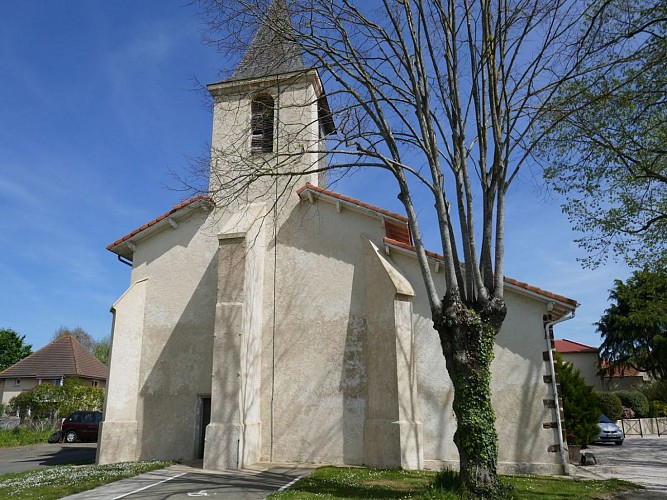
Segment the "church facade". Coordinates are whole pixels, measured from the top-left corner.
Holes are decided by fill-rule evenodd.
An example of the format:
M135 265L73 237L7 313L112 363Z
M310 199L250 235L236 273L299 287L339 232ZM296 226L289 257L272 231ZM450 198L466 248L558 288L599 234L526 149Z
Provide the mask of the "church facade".
M259 462L348 464L415 469L457 465L458 454L452 438L457 425L452 408L453 391L430 312L405 217L327 189L322 175L309 174L282 181L258 179L250 191L225 204L203 195L186 201L110 245L108 249L133 266L128 290L115 303L109 380L98 453L98 463L154 459L203 459L204 468L217 470L242 467ZM492 387L499 442L500 472L562 473L564 466L558 400L554 398L551 325L574 314L576 301L506 277L507 318L496 340ZM221 153L211 167L211 188L221 185L225 173L241 168L245 161L268 161L284 152L294 172L318 162L318 145L334 128L317 71L304 68L297 57L282 57L284 66L270 69L248 61L259 60L252 47L231 79L208 86L215 101L212 149ZM430 253L430 263L444 285L440 256ZM261 27L254 43L262 40Z

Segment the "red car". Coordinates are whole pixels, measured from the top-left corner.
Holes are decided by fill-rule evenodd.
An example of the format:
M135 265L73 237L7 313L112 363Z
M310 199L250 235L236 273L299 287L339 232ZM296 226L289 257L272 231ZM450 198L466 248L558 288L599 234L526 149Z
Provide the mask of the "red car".
M102 412L96 411L76 411L64 419L62 423L61 430L63 440L67 443L74 443L78 441L83 441L90 440L97 441L98 436L99 424L103 418Z

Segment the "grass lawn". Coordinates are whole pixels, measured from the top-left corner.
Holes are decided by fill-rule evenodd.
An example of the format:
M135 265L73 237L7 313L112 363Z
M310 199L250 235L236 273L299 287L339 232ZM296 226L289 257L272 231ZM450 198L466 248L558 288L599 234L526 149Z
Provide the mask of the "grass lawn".
M26 500L48 500L57 499L125 478L132 477L145 472L166 467L175 462L144 461L140 462L112 464L96 466L56 466L20 473L0 475L0 498L8 498Z
M46 444L48 437L55 431L51 430L37 431L31 430L21 427L17 427L13 429L4 429L0 430L0 447L9 447L22 446L36 444Z
M412 471L325 467L316 471L310 476L299 481L288 490L272 494L268 498L272 500L285 500L318 498L359 500L360 499L461 499L461 494L455 487L450 485L453 473L445 473L444 483L448 485L441 488L434 486L438 473L434 471ZM564 478L529 476L503 476L503 482L511 486L513 490L509 498L516 499L598 499L607 498L612 494L638 488L633 483L617 480L595 481L581 481Z

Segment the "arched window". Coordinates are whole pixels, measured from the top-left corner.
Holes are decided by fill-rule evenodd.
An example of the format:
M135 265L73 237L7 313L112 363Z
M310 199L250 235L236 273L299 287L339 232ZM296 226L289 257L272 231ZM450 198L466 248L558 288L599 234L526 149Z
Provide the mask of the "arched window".
M251 107L251 131L252 135L251 146L251 154L257 154L271 152L273 151L274 110L274 101L272 97L267 95L260 95L253 99Z

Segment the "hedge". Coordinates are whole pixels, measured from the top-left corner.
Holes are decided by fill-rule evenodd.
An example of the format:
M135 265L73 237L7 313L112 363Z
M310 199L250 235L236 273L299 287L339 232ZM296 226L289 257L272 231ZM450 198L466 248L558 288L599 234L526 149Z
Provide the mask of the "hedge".
M630 408L634 411L636 418L645 418L649 416L649 403L645 395L638 391L624 390L626 391L616 391L615 393L619 398L623 406Z
M622 403L619 397L613 393L609 393L595 392L594 394L600 412L608 417L612 420L615 421L620 419L622 414Z

